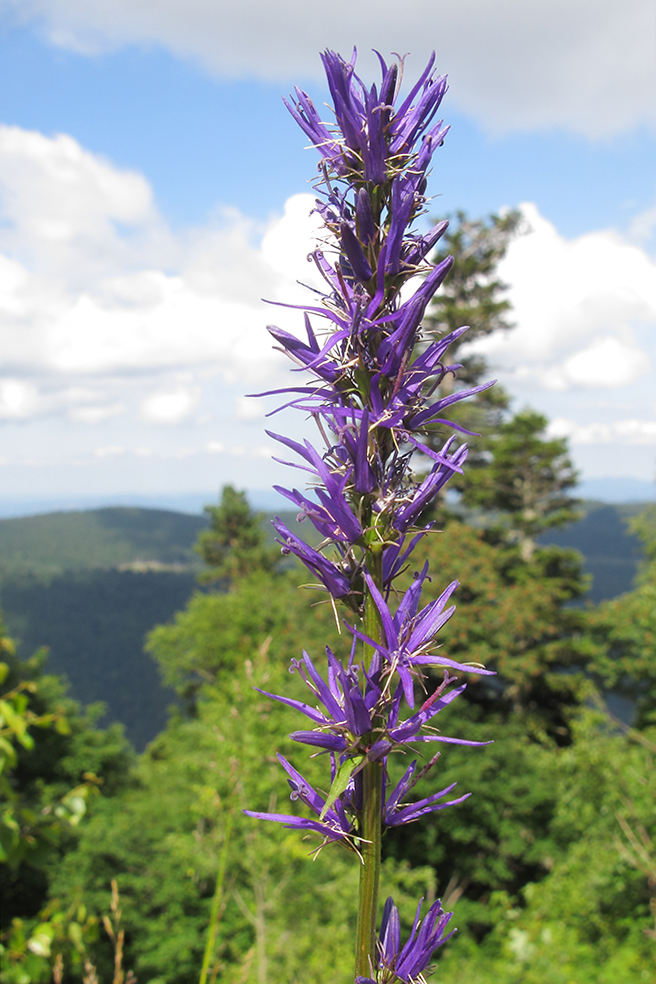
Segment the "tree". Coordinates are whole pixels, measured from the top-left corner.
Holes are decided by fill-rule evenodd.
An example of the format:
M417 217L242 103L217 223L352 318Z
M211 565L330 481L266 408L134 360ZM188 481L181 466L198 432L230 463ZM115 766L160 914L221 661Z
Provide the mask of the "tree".
M16 659L12 640L7 637L0 618L0 674L5 690L0 700L0 863L3 869L0 884L0 907L2 914L2 969L0 980L9 984L27 984L52 980L52 963L66 954L67 962L80 966L86 942L97 935L97 919L89 917L78 897L64 906L48 896L54 871L77 844L82 817L93 811L94 799L110 796L127 783L133 756L118 724L102 732L94 727L94 719L102 714L103 706L96 706L83 715L78 704L67 697L65 687L58 678L42 673L47 652L43 650L26 662Z
M244 492L238 491L231 485L225 485L222 491L219 506L205 506L205 512L210 516L210 528L200 534L196 549L211 569L200 577L205 581L222 581L232 584L255 570L272 572L280 558L280 550L268 545L268 538L262 526L263 514L252 512Z
M57 677L44 674L43 667L47 654L44 650L25 662L14 657L12 641L4 635L1 640L6 692L0 705L3 721L1 736L4 771L0 793L3 803L2 849L5 868L0 897L3 919L33 917L46 902L51 869L74 844L79 820L92 804L91 791L102 788L103 795L112 795L127 782L133 754L118 724L104 730L94 728L94 721L103 711L102 705L91 706L84 715L78 704L66 696L66 688Z
M521 232L521 213L512 210L502 215L491 214L487 218L473 220L460 210L442 240L443 246L432 259L437 264L452 254L455 261L444 283L431 302L424 324L428 332L444 335L468 324L469 330L450 347L446 364L461 363L456 380L452 374L447 374L440 385L440 395L447 395L454 389L468 389L484 382L488 371L485 359L478 355L461 355L462 346L496 331L507 331L513 327L509 314L512 306L506 296L507 286L497 275L497 266L504 256L513 237ZM471 442L475 456L484 446L486 437L495 431L510 403L507 393L498 384L475 397L451 407L449 417L462 426L482 435ZM444 438L435 433L432 443L441 443Z
M546 530L567 524L579 517L575 509L577 500L566 493L576 485L577 474L569 457L566 439L546 437L547 419L535 411L523 410L501 425L495 435L488 438L488 451L475 462L462 489L463 504L493 513L492 527L501 537L518 543L522 559L529 561L534 554L536 539Z

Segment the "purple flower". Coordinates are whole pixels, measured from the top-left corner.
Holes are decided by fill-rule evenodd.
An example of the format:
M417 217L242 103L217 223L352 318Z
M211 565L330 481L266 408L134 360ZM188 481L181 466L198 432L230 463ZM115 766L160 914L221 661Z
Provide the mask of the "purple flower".
M425 814L438 811L452 805L460 804L472 794L467 793L460 797L443 803L438 802L456 786L455 782L439 792L411 804L402 805L400 801L412 787L412 782L417 763L415 759L411 764L402 778L386 801L384 809L384 823L388 826L397 826L414 821Z
M449 939L456 930L444 935L453 913L443 913L440 899L432 904L422 922L420 916L423 899L419 902L410 936L405 945L401 948L400 935L400 920L398 910L391 897L386 900L384 908L379 936L378 980L380 984L397 979L409 984L413 984L427 968L434 951ZM356 984L376 984L376 981L363 977L356 977Z
M283 553L292 553L299 558L308 569L317 576L327 591L335 598L343 598L351 592L351 579L345 571L327 559L293 534L280 519L276 518L272 523L280 538L277 542L281 543Z
M392 670L398 672L408 705L414 708L414 692L412 670L420 666L440 666L467 672L489 675L493 673L479 666L468 665L431 653L434 637L455 611L455 606L445 608L447 602L458 585L457 581L452 582L438 598L421 610L417 611L422 585L427 575L428 563L406 592L394 616L368 572L363 575L372 598L380 614L385 641L378 643L353 626L348 626L351 632L374 648Z
M311 707L303 702L262 691L267 696L300 711L312 720L317 727L315 731L297 731L290 735L294 740L326 749L341 754L356 747L358 738L371 732L373 725L372 718L382 692L371 676L363 673L365 680L364 692L360 689L358 669L352 664L346 670L328 647L326 647L329 671L327 684L321 677L308 654L304 651L302 660L292 662L292 669L298 670L304 681L326 710Z
M330 840L345 840L353 831L353 822L347 815L342 805L342 801L338 799L325 813L324 818L316 820L285 814L266 813L244 810L244 814L253 818L281 823L287 827L318 832ZM278 754L278 759L288 775L288 782L291 789L291 799L301 801L320 818L325 806L325 801L304 778L282 755Z

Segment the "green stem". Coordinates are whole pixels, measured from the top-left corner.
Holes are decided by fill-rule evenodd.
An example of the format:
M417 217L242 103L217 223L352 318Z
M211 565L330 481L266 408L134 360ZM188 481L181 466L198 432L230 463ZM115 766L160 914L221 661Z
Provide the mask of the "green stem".
M362 808L360 823L362 864L360 870L358 913L356 935L355 976L374 977L377 960L376 929L381 861L382 809L382 789L383 773L380 763L368 762L362 771ZM380 614L372 598L367 596L365 600L364 625L365 633L376 642L382 639L382 628ZM382 548L369 551L367 566L377 586L382 587Z
M221 904L223 896L223 889L234 811L232 807L227 818L214 896L212 903L208 933L199 982L199 984L206 984L209 967L215 944L221 912Z
M360 869L358 916L357 922L356 939L355 976L371 977L375 970L377 960L376 943L376 926L381 860L382 771L379 763L367 763L362 772L363 809L362 814L362 835L364 839L361 849L363 862Z

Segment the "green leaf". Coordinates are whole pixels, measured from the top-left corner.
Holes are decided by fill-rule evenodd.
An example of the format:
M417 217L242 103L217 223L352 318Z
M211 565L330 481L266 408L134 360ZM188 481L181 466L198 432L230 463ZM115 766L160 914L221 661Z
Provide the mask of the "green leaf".
M16 765L17 759L16 752L11 743L2 736L0 736L0 774L3 770L6 763L10 768Z
M18 715L15 709L9 701L0 701L0 715L6 724L14 733L19 740L25 733L27 726L25 720Z
M58 734L63 735L70 735L71 731L69 723L64 716L55 718L54 724L55 730Z
M366 755L362 754L346 760L339 768L336 774L319 819L323 820L327 812L332 806L336 800L346 789L352 775L358 770L365 760Z
M51 945L55 935L55 930L51 923L43 923L38 926L28 942L27 946L30 951L40 957L50 957Z

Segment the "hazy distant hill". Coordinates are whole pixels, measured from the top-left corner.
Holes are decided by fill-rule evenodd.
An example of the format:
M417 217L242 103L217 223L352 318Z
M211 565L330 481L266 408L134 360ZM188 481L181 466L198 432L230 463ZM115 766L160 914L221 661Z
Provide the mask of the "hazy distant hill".
M11 634L19 640L19 653L26 657L42 644L50 647L49 669L69 677L72 695L85 704L100 700L108 705L107 720L121 720L136 747L140 749L163 727L174 693L161 687L156 665L143 651L143 636L156 624L168 621L184 605L195 587L200 561L192 546L206 522L204 517L156 509L118 507L0 520L0 601ZM629 590L640 558L640 544L626 529L625 518L641 510L639 505L612 506L587 501L583 519L544 538L545 542L578 548L585 556L585 568L595 577L590 597L595 602ZM296 528L310 537L313 529L306 523ZM294 522L294 513L280 513L288 523Z
M58 574L67 570L116 567L138 563L193 566L200 567L200 562L192 547L199 533L207 524L207 518L168 511L138 508L105 508L91 511L59 512L35 516L0 520L0 578L10 573L27 572L43 574Z

